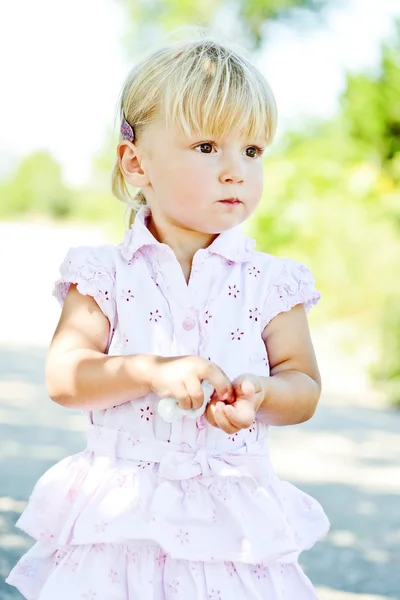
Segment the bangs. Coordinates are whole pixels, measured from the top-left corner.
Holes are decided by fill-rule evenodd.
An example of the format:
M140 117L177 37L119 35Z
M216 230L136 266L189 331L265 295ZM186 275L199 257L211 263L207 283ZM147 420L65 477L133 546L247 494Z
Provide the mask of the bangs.
M267 145L272 142L276 128L276 106L273 94L268 84L259 71L244 59L222 47L214 44L207 47L204 43L189 54L183 51L177 56L165 82L161 111L167 125L176 127L185 135L192 135L198 133L223 138L233 129L238 130L241 137L251 140L262 138Z

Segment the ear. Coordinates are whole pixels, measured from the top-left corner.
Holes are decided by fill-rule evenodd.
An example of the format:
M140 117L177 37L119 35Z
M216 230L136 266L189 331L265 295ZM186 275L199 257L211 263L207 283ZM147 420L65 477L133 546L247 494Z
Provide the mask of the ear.
M120 167L125 179L133 186L139 188L143 188L149 184L149 178L143 167L143 161L137 146L131 142L124 140L118 145L117 152Z

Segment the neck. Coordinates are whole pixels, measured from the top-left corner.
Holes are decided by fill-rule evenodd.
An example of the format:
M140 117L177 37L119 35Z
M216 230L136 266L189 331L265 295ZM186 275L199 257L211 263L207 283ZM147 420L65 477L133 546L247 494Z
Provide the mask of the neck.
M185 271L187 267L191 267L192 261L194 256L199 249L206 248L218 237L218 234L212 234L194 231L183 227L172 222L157 219L157 222L152 215L147 226L151 234L161 243L165 243L171 248Z

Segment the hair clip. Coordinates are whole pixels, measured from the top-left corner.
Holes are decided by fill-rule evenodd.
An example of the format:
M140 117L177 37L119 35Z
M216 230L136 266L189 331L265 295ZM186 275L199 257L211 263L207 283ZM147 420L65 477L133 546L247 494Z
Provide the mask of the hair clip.
M121 128L120 130L123 137L123 139L133 142L135 141L135 136L134 131L131 125L127 122L125 118L123 117L121 124Z

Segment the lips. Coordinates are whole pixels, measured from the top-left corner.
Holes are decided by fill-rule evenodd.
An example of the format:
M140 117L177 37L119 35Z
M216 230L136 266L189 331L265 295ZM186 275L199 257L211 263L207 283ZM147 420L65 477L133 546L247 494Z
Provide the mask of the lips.
M236 204L240 204L242 203L240 199L238 198L229 198L225 199L218 201L225 204L235 205Z

